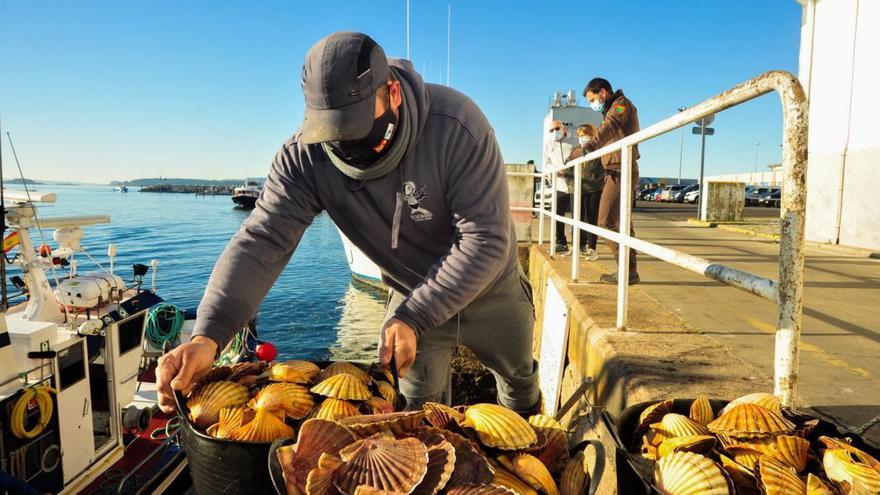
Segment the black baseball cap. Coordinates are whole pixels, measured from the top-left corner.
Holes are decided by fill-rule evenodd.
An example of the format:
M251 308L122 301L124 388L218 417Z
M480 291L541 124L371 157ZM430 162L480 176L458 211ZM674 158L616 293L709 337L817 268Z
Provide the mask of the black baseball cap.
M390 75L390 69L383 49L371 38L365 34L354 32L336 32L322 39L310 48L306 56L302 73L302 85L306 107L300 142L310 144L331 141L350 141L366 137L372 128L375 115L374 93L380 86L387 83Z

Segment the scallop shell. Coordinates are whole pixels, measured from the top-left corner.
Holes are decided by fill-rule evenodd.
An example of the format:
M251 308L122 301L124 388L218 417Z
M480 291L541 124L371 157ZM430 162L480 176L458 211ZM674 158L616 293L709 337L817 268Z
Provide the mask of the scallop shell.
M804 494L806 491L806 485L797 475L793 469L781 462L771 458L764 456L758 462L755 470L757 475L758 485L764 495L774 495Z
M664 416L672 411L673 403L673 399L668 399L649 406L639 415L639 425L636 431L642 431L648 428L652 424L659 422Z
M277 413L264 410L258 410L252 420L242 425L229 433L229 438L235 440L247 442L266 443L271 442L280 438L291 437L295 434L293 428L284 423L283 418L283 412L281 418Z
M334 484L334 479L335 469L322 468L318 467L308 472L305 485L305 495L335 495L339 493Z
M741 438L753 438L792 433L795 428L794 424L780 415L760 405L751 403L742 403L728 410L708 425L708 429L717 434Z
M589 481L589 477L585 469L583 451L579 451L574 457L570 459L563 470L559 480L559 490L561 495L581 495L586 492Z
M427 471L423 479L412 493L415 495L435 495L446 486L453 472L456 460L454 447L440 436L436 435L441 442L428 448L428 466Z
M497 459L504 467L513 473L533 488L549 495L559 495L559 489L551 474L545 465L537 458L529 454L523 453L503 455Z
M560 430L565 431L564 427L555 419L553 417L541 414L537 414L529 417L527 422L531 425L536 428L548 428Z
M339 453L344 463L337 471L336 486L344 493L354 493L356 487L364 485L381 490L405 493L410 493L425 477L428 467L428 454L427 447L415 438L396 439L386 432L382 432L344 447Z
M722 454L718 455L722 467L726 472L736 488L737 494L742 494L757 493L756 479L752 470L736 462L732 459Z
M364 370L360 367L352 363L344 361L338 361L331 364L320 373L319 381L323 381L338 374L348 374L354 376L366 385L370 383L371 379L368 372Z
M738 405L747 403L760 405L778 414L781 414L782 406L781 401L773 394L759 392L750 394L737 398L730 402L722 409L720 414L722 415Z
M249 396L247 388L236 383L228 381L216 381L207 384L191 393L187 401L187 406L190 411L190 420L197 426L204 429L213 424L218 422L221 409L245 404L249 400Z
M224 407L220 412L218 423L209 427L207 432L212 436L223 439L228 438L231 432L253 419L255 412L245 406Z
M443 404L431 402L426 402L423 407L426 414L426 419L428 423L435 427L448 429L454 424L461 424L465 419L465 415L450 407Z
M406 493L400 492L384 490L376 488L367 485L363 485L355 488L353 495L407 495Z
M346 373L338 373L324 379L311 388L311 392L321 395L338 399L360 401L369 399L372 395L364 382L354 375Z
M731 491L722 469L711 460L701 455L688 452L676 452L662 458L656 464L654 470L655 485L663 495L730 495Z
M822 436L818 439L829 448L842 449L855 456L858 461L871 467L880 473L880 462L872 456L862 450L855 447L845 441L825 436Z
M811 473L807 474L806 487L807 485L806 495L834 495L834 492L819 478Z
M302 419L310 413L314 407L314 399L305 387L293 383L283 382L276 382L268 385L260 390L248 404L252 409L259 410L264 409L268 411L283 411L286 416L292 419Z
M382 431L387 431L398 434L403 434L416 430L424 418L424 411L405 411L381 415L362 415L345 418L340 419L340 423L344 425L361 437L369 436Z
M476 444L463 436L448 430L429 428L422 428L422 432L433 432L440 435L454 447L456 459L455 468L447 485L452 486L467 484L485 484L492 481L495 470Z
M260 375L266 368L268 364L264 361L259 361L255 362L242 362L230 365L231 373L227 380L233 381L237 381L247 376Z
M292 360L275 364L269 370L269 379L272 381L280 381L298 383L304 384L311 383L320 372L320 368L312 362L299 360Z
M343 418L361 415L359 409L351 402L344 400L336 399L329 397L324 399L318 407L314 411L313 418L336 420L340 420Z
M561 429L545 427L533 426L539 438L536 446L524 450L538 458L553 474L558 474L564 467L569 459L569 446L568 437L565 430Z
M376 388L380 396L390 403L392 404L396 404L398 400L398 393L393 386L389 382L383 381L376 381Z
M496 468L494 476L492 480L492 484L502 486L510 489L519 495L538 495L538 492L525 482L504 467L498 466Z
M481 443L487 446L505 450L515 450L529 447L537 442L537 434L530 424L513 411L501 406L493 404L477 404L467 408L465 412L465 419L460 425L475 430Z
M754 439L738 445L750 448L784 463L790 467L792 467L799 473L805 469L807 463L810 446L810 442L800 437L785 435L781 435L776 437L771 437L760 439Z
M705 395L701 395L691 404L689 417L694 421L705 426L715 419L714 413L708 397Z
M212 382L227 380L232 373L232 368L229 366L220 366L211 368L194 379L192 387L194 389L200 388ZM228 381L234 381L233 379Z
M751 470L754 470L757 462L764 454L761 452L745 445L729 446L725 448L726 452L732 456L735 461Z
M693 436L710 435L709 429L705 426L692 420L686 416L674 413L669 413L664 415L662 421L651 425L651 429L660 430L668 437Z
M395 408L394 405L383 398L378 396L373 396L362 403L367 408L364 412L368 414L389 414L395 412Z
M498 485L488 484L468 484L466 485L458 485L446 491L447 495L517 495L515 492L509 489Z
M320 419L307 419L301 426L297 438L297 443L291 446L285 446L277 448L277 454L287 488L288 493L305 493L308 472L317 467L322 467L318 464L329 456L336 456L341 449L356 441L352 432L335 421Z
M327 453L322 453L318 460L317 467L324 469L334 469L338 467L342 464L342 461L338 456Z
M870 493L876 493L880 492L880 473L866 464L854 461L848 451L841 449L831 448L827 448L824 453L823 458L823 463L826 475L831 480L839 483L844 482L848 483L853 487L859 484L866 488Z
M674 452L690 452L702 454L706 453L715 447L716 443L715 437L708 435L697 435L695 436L687 436L670 438L662 442L658 448L658 456L663 457Z

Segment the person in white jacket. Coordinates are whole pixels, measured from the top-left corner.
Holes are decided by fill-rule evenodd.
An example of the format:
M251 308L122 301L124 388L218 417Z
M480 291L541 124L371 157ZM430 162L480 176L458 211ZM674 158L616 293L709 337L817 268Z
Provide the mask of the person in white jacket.
M544 170L551 168L559 168L567 161L572 152L578 145L577 139L569 133L566 125L558 120L552 121L548 130L552 137L544 146L543 163ZM557 214L564 214L571 210L571 192L568 179L562 170L556 177L556 208ZM565 233L565 224L561 222L556 222L556 245L555 249L556 253L568 254L569 249Z

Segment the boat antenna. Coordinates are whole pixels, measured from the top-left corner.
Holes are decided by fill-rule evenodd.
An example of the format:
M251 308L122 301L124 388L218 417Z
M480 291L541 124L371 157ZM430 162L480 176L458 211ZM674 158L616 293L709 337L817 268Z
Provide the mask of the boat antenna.
M446 82L446 86L449 87L450 83L450 57L451 35L451 2L448 6L448 13L447 36L447 65Z
M410 1L406 0L406 58L411 61L410 50Z
M33 204L27 184L27 180L24 176L10 133L7 130L6 133L19 173L28 201L31 205ZM48 245L35 208L33 210L33 218L38 230L42 244L43 245ZM54 263L50 263L51 270L56 287L60 287L60 283ZM69 317L69 314L67 304L61 304L65 317L65 322L72 322ZM5 279L3 285L5 290Z
M0 257L0 313L5 313L8 307L8 298L6 282L6 257L4 252ZM2 142L0 142L0 209L2 209L2 231L0 231L0 238L5 239L6 228L5 187L3 177ZM2 130L2 121L0 121L0 130Z

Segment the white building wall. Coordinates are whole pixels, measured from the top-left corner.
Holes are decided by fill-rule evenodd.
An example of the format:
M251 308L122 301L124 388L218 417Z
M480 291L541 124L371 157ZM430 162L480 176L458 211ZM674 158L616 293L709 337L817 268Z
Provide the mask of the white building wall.
M871 125L880 111L880 77L876 60L880 39L880 0L805 0L805 12L809 12L811 2L815 3L815 16L805 15L802 27L800 77L807 87L810 102L807 213L806 238L813 241L835 243L880 250L880 204L877 200L876 189L880 179L880 134Z

